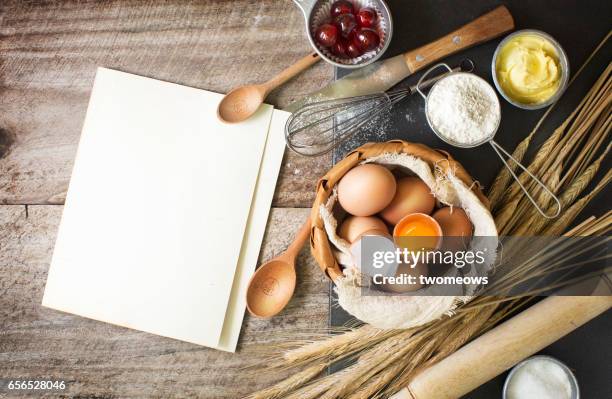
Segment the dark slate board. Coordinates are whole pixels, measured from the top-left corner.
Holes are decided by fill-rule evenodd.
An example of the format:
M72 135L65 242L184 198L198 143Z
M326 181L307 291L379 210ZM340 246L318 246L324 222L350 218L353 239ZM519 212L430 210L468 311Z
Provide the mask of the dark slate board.
M600 0L564 1L539 0L535 1L511 1L475 0L471 1L417 0L408 1L388 0L394 20L394 35L386 57L390 57L418 47L447 33L502 4L506 5L515 19L516 29L534 28L547 32L559 41L568 55L573 75L611 28L612 14L612 3ZM365 142L398 139L424 143L434 148L448 149L486 189L491 183L502 164L490 147L486 145L471 150L453 148L442 142L430 131L425 119L422 99L416 94L392 108L389 120L379 122L379 127L352 139L334 151L334 162L339 161L348 152ZM609 343L612 329L612 312L608 312L540 352L559 358L575 371L584 398L612 398L612 385L609 380L612 347ZM536 143L541 142L564 120L595 81L612 57L612 43L607 43L572 85L540 130ZM502 123L495 139L510 152L529 132L545 111L526 111L515 108L500 97L502 105ZM476 63L475 73L493 84L490 66L494 50L501 38L449 57L443 61L455 66L464 58L468 57ZM506 372L466 396L471 399L500 398ZM341 326L354 321L337 304L333 292L330 298L330 326ZM577 220L582 220L586 215L601 214L610 208L606 200L612 192L608 186ZM400 83L397 87L415 84L422 71ZM340 78L351 71L336 69L336 77ZM612 164L608 161L600 170L608 170Z

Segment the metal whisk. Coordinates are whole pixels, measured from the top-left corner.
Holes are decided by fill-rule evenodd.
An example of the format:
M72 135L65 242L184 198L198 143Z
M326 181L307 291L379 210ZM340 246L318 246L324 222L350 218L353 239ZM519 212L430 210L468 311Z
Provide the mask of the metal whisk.
M376 117L389 109L395 104L410 95L416 92L416 85L410 87L384 92L367 95L314 102L303 106L291 115L287 121L285 128L285 136L288 147L297 153L307 156L319 156L332 150L349 139L357 133ZM451 71L464 71L471 72L475 66L471 60L467 59ZM419 87L424 88L432 85L447 74L443 74L420 83Z

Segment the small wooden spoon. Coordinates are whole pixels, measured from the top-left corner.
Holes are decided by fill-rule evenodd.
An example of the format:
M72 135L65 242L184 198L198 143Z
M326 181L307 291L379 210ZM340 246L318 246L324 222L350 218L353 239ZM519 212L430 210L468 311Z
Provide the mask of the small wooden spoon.
M293 242L284 253L262 265L258 269L251 278L247 291L247 308L250 313L256 317L267 318L271 317L279 313L288 303L293 295L296 283L295 261L299 252L309 238L311 227L310 219L309 217L296 236Z
M316 53L311 53L294 64L281 72L276 76L263 84L243 86L234 89L227 93L218 105L217 116L221 121L229 123L237 123L245 120L254 114L270 92L286 82L301 72L305 70L320 60L320 56Z

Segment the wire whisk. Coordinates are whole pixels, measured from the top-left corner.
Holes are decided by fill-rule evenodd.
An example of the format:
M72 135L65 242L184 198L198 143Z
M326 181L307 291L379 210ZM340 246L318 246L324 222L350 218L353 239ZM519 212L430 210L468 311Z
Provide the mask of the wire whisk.
M416 85L405 88L367 95L314 102L305 105L292 114L286 122L285 131L285 139L289 148L299 154L312 157L325 154L348 140L377 117L408 96L416 92ZM464 71L471 72L475 67L471 60L467 59L451 71ZM422 82L419 87L423 88L431 86L443 77L446 73Z

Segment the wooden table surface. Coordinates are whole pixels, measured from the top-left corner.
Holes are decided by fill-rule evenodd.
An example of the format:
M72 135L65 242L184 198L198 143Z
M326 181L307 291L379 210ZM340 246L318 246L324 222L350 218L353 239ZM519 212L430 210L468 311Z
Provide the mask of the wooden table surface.
M222 93L237 85L264 81L309 52L302 15L291 1L127 0L105 1L39 1L1 0L0 5L0 379L62 379L68 382L67 397L92 398L238 398L283 376L279 375L248 375L241 368L262 359L254 344L278 339L277 331L296 333L307 328L326 328L328 315L328 285L306 249L300 254L297 293L285 312L268 322L246 317L237 354L230 354L50 310L40 305L63 204L96 68L101 66ZM265 260L284 249L307 215L313 199L315 180L331 166L331 155L309 160L286 152L260 257ZM322 62L270 95L269 102L281 108L303 95L322 86L332 79L332 67Z

